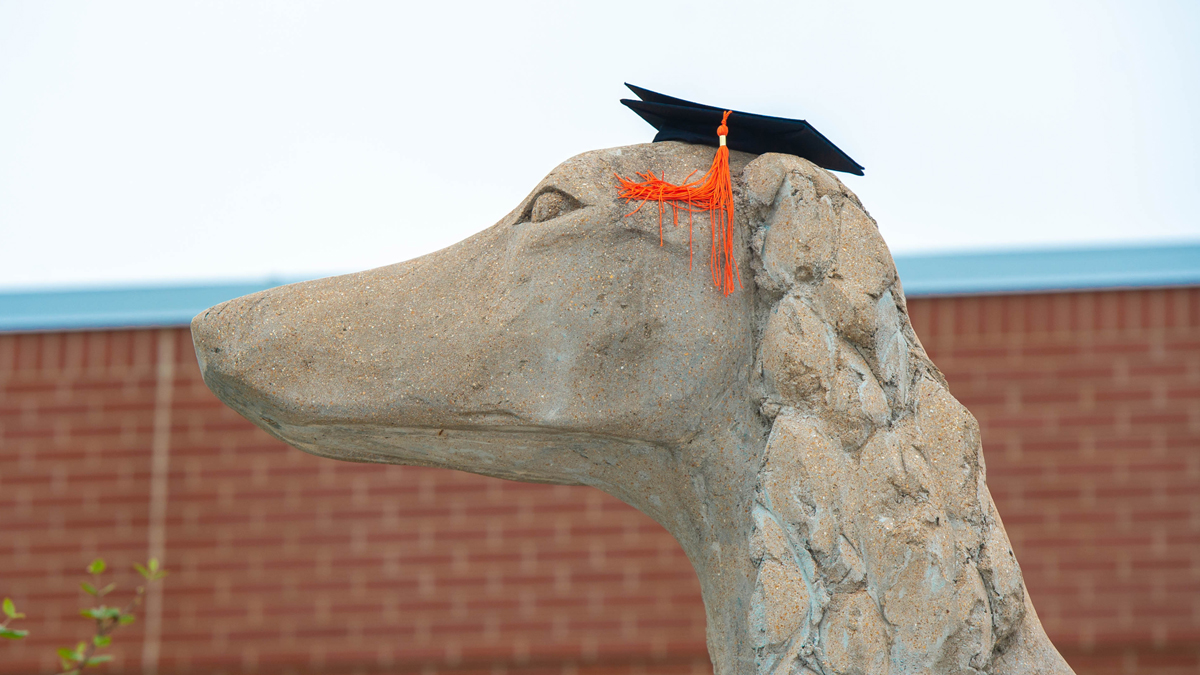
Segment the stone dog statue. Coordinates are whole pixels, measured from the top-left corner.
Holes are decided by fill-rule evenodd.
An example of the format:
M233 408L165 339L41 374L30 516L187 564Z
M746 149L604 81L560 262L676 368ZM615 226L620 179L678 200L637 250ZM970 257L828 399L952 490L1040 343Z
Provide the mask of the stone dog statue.
M443 467L513 480L594 486L644 511L678 539L699 576L707 617L707 642L717 675L937 673L1072 673L1040 625L987 486L977 420L954 398L913 332L891 255L862 203L831 174L794 155L731 153L742 289L726 298L711 285L706 246L699 246L689 271L689 237L707 242L708 218L673 225L668 208L660 246L659 208L652 204L627 218L632 206L617 199L613 177L651 169L676 178L706 171L713 149L666 141L586 153L557 166L516 209L494 226L442 251L389 267L271 289L213 307L194 318L191 331L205 382L224 402L272 435L308 453L343 460Z

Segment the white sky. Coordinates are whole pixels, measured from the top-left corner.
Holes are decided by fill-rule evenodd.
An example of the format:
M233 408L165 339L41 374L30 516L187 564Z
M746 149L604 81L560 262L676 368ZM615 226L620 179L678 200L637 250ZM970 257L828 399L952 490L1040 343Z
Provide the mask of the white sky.
M746 111L806 119L867 168L865 177L842 178L863 199L896 252L1200 239L1200 2L789 2L381 2L9 2L0 3L0 288L315 275L375 267L437 250L491 224L512 208L554 165L584 150L650 141L654 131L620 104L624 80L683 98Z

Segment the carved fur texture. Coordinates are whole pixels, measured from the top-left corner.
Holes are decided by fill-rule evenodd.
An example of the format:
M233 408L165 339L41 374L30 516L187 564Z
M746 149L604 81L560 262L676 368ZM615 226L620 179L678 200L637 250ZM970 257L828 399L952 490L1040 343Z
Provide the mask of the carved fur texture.
M765 675L810 671L832 675L899 673L968 673L1005 671L1001 655L1032 626L1020 571L985 483L986 472L977 420L949 393L946 381L925 353L911 327L893 260L874 222L856 198L830 174L797 157L765 154L749 164L743 175L743 195L753 233L751 245L762 330L756 366L764 415L773 419L756 494L752 551L758 569L752 605L758 673ZM1047 654L1045 672L1067 671L1057 654Z

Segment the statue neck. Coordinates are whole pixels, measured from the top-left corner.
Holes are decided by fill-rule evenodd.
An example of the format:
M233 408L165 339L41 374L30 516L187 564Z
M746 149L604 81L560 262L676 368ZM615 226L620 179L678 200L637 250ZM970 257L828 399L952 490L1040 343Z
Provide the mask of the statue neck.
M708 648L717 675L749 675L755 671L751 613L757 610L744 602L753 594L758 572L751 540L755 530L755 497L760 480L758 473L769 430L765 422L747 403L740 410L711 414L712 424L684 442L668 448L654 447L632 457L627 454L617 465L599 473L593 485L629 503L656 520L677 539L697 573L706 610Z

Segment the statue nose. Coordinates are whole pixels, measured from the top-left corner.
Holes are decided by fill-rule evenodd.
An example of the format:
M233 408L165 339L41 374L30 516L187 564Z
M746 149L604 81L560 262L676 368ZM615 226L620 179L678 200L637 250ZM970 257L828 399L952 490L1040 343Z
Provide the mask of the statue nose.
M244 325L248 307L254 302L255 296L243 296L210 308L193 318L191 325L192 339L202 375L208 386L213 387L232 377L244 349L241 339L245 332Z

